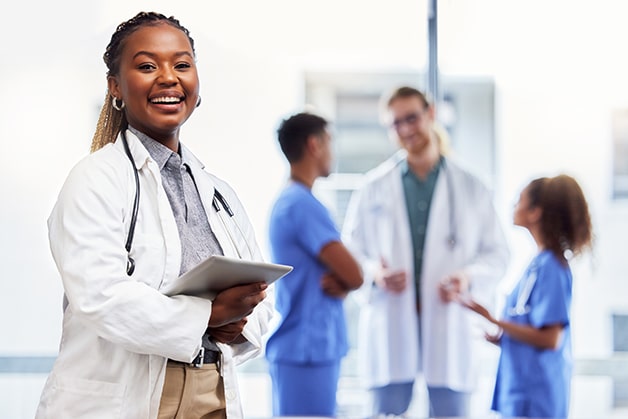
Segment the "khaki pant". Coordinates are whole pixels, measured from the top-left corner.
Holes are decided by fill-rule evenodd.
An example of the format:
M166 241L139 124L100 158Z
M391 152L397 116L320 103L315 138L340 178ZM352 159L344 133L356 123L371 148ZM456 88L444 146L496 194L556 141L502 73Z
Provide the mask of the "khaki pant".
M206 364L199 368L169 361L167 367L164 386L161 398L158 419L226 419L226 407L223 378L221 377L216 364Z

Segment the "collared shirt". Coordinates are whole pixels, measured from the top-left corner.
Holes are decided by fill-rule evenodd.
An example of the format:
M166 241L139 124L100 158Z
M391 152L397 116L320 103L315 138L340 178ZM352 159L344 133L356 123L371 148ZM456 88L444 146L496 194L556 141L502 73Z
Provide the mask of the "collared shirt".
M421 274L425 239L428 222L429 212L437 178L442 164L442 157L428 174L425 180L420 179L409 167L406 159L401 164L402 182L405 196L411 232L413 247L414 271L414 278L417 302L420 302L420 296Z
M159 167L164 188L172 209L180 236L182 253L180 274L184 274L211 255L218 254L222 255L223 251L215 235L212 231L189 165L185 160L186 156L173 151L157 141L129 126L129 130L137 136ZM217 346L211 341L207 333L203 337L203 347L218 350Z

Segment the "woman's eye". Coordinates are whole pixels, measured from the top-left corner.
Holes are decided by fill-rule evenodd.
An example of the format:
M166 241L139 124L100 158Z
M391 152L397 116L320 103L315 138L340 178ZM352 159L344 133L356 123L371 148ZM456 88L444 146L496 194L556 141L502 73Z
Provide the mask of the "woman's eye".
M191 66L191 64L186 62L180 62L182 63L177 63L175 66L175 68L179 69L183 69L190 68Z
M152 64L148 63L143 63L145 64L140 64L138 67L138 69L143 70L151 70L155 68L156 67Z

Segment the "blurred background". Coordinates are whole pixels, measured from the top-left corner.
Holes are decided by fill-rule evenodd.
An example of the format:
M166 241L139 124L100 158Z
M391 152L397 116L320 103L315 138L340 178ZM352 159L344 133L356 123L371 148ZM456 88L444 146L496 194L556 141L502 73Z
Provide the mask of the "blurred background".
M88 151L106 89L103 53L116 26L143 9L176 16L195 39L203 102L182 130L182 138L207 165L207 169L231 183L238 192L256 228L260 244L268 256L267 219L271 203L287 178L288 168L276 143L275 132L280 119L309 106L333 121L337 172L316 184L315 192L332 208L340 227L348 197L363 173L390 155L394 149L378 119L378 100L381 93L404 82L427 89L428 61L428 0L359 1L355 0L237 0L229 1L38 0L3 2L3 23L0 27L0 146L0 418L33 418L43 383L56 355L61 331L62 287L48 248L46 221L69 169ZM576 361L572 395L571 418L628 417L628 250L628 59L624 48L628 35L628 3L621 0L439 0L438 9L439 119L449 132L453 156L481 177L494 190L495 202L509 239L513 256L511 267L498 292L503 297L536 250L527 233L512 226L512 209L522 187L534 177L567 173L579 180L590 203L596 237L595 252L575 263L572 333ZM262 358L241 367L240 378L246 417L270 417L270 383ZM345 361L338 397L340 417L365 417L368 408L351 352ZM497 350L479 341L482 348L482 376L473 403L474 417L488 417ZM411 415L425 417L425 396L419 384ZM352 343L357 305L347 300Z

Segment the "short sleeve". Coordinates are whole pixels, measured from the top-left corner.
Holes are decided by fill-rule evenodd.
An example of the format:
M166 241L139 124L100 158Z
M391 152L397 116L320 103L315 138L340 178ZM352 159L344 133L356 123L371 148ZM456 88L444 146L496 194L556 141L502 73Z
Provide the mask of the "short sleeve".
M335 241L340 241L340 234L328 210L317 200L311 195L311 199L299 201L298 210L302 221L297 227L298 231L297 240L307 252L317 257L324 246Z
M568 266L563 266L556 259L551 259L540 265L537 272L537 279L530 297L530 321L533 326L538 328L549 325L556 324L568 325L571 302L572 290L572 282L571 273Z

